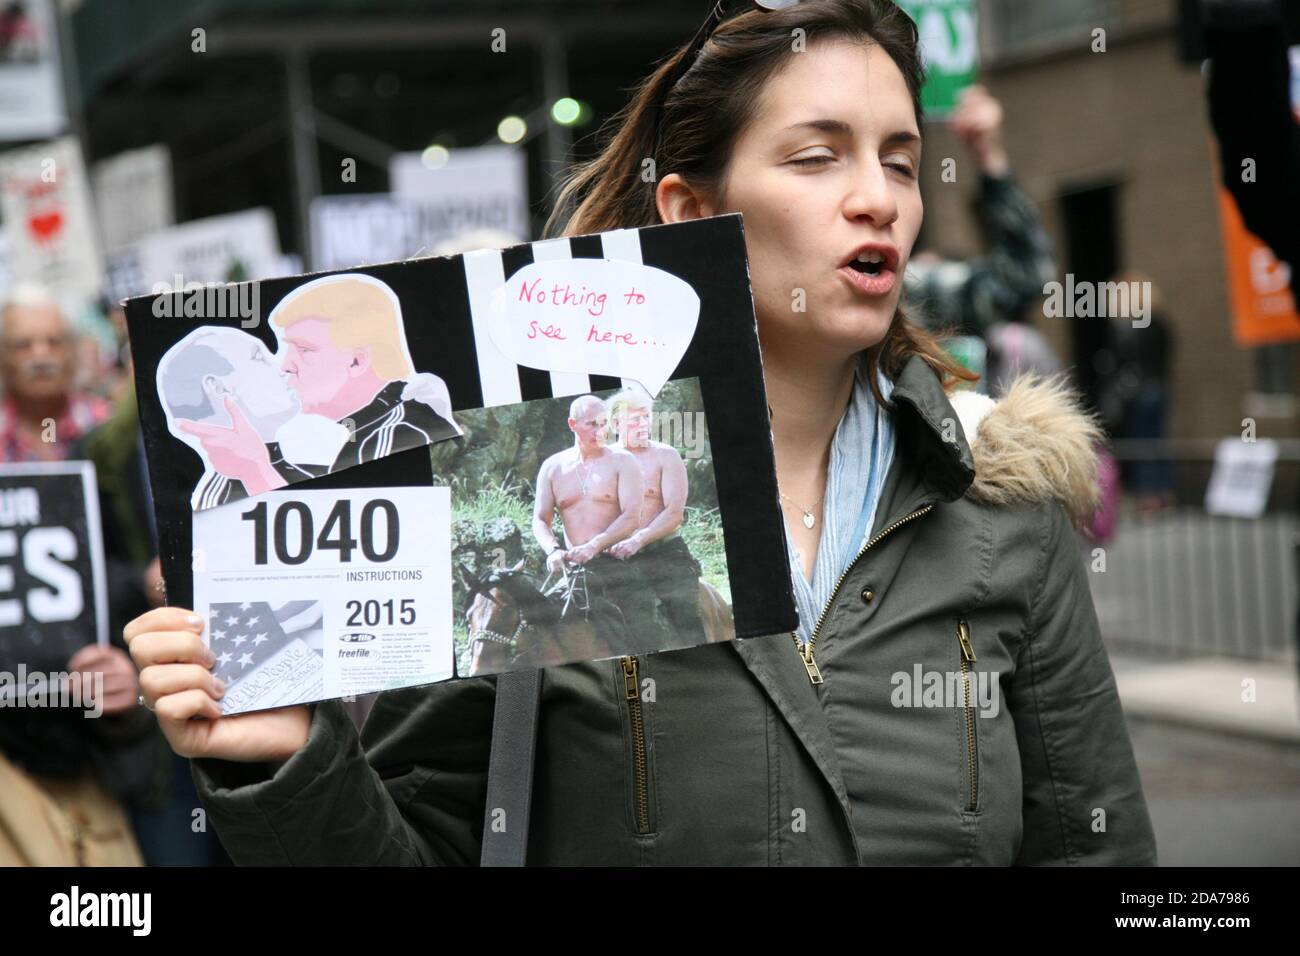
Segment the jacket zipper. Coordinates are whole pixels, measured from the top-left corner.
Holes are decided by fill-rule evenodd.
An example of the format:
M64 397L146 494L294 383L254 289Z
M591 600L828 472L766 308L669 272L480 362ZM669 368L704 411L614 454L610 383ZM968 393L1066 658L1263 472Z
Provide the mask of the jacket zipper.
M648 833L650 829L648 803L648 776L644 724L638 677L638 659L634 656L626 656L621 660L633 743L635 803L637 833Z
M972 812L978 807L978 757L976 747L975 715L971 697L970 665L978 660L971 644L968 623L961 619L958 623L958 638L961 650L961 658L960 662L964 693L969 791L969 797L966 810Z
M815 647L821 627L844 581L857 563L867 551L887 535L903 525L933 509L934 505L931 503L912 513L905 516L879 532L867 542L841 574L826 605L819 616L809 640L806 645L800 640L797 632L791 632L798 653L813 685L824 683L823 678L814 656Z

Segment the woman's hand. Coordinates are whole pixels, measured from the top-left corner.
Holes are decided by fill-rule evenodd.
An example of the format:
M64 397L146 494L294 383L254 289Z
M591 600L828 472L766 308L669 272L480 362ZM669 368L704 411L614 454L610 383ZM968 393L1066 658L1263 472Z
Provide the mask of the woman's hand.
M143 614L125 626L124 637L139 671L139 684L147 706L154 711L161 728L176 754L189 758L203 757L245 762L284 762L306 744L311 720L311 709L305 705L234 716L222 716L218 702L226 690L222 681L210 672L216 658L200 638L204 622L190 610L164 606Z
M162 576L160 558L156 555L146 568L144 575L144 590L146 599L151 607L159 607L164 605L166 600L165 593L165 582Z

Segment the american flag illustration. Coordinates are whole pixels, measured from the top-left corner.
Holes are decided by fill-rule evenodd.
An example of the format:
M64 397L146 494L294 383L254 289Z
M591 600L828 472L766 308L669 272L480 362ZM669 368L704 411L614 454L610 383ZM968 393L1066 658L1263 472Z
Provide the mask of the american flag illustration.
M255 671L257 667L296 638L301 638L311 649L322 652L323 614L320 601L291 601L275 607L265 601L216 603L210 604L209 645L218 660L212 671L229 685Z

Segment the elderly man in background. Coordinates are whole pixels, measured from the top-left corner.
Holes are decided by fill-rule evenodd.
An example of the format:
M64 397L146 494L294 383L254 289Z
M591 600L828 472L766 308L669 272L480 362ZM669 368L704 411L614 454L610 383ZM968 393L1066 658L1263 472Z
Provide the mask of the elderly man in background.
M102 674L103 718L87 720L79 710L0 707L0 865L139 865L140 853L119 804L111 793L132 770L120 761L130 748L151 736L153 717L137 704L138 687L135 668L122 648L89 643L66 661L25 661L30 670L58 664L90 686L93 674ZM51 296L39 287L20 284L0 307L0 367L5 395L0 410L0 463L59 461L69 456L74 443L109 416L105 401L73 391L75 342L70 324Z
M73 390L75 342L70 322L53 299L40 287L20 284L0 309L0 379L3 383L4 398L0 408L0 462L56 461L66 458L71 444L108 418L110 407L102 398Z

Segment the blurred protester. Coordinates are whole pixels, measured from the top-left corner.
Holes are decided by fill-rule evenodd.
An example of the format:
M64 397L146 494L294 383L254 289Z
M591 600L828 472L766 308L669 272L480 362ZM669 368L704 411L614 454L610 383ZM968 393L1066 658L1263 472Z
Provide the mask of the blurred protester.
M110 418L79 442L78 456L95 462L107 575L111 634L120 634L127 621L154 607L163 606L166 598L157 549L150 489L134 390L128 388L118 401ZM142 770L137 785L126 797L126 808L146 865L155 866L210 866L228 862L214 832L204 827L195 830L194 809L200 806L187 761L175 755L154 723L152 734L140 742L138 762Z
M1032 326L1023 322L1007 322L995 322L986 329L987 356L985 378L987 394L996 399L1002 396L1015 379L1025 373L1049 377L1061 371L1061 363L1044 335Z
M120 645L88 643L68 661L25 661L29 671L71 671L84 685L103 673L103 716L88 720L80 709L0 707L0 865L140 865L140 853L120 805L120 798L140 781L139 744L151 734L153 716L135 703L139 693L134 666ZM0 409L0 461L39 462L69 458L75 442L108 416L107 402L72 390L75 343L71 328L54 300L38 286L17 285L0 309L0 371L4 377L4 402Z
M945 259L932 251L914 252L905 274L907 300L913 307L908 317L929 329L949 329L958 334L983 336L992 323L1016 319L1057 275L1050 242L1033 201L1016 185L1002 137L1003 108L981 85L965 90L950 122L954 133L968 148L978 164L980 180L974 207L985 245L985 255L960 261Z
M70 445L108 417L110 405L101 398L74 390L76 339L69 321L50 295L39 286L19 284L0 310L0 378L3 382L4 396L0 408L0 461L13 462L64 460Z
M67 660L23 660L29 672L69 672L85 686L94 684L94 674L103 674L102 717L89 720L80 709L0 707L0 865L139 865L142 858L119 801L140 780L140 744L149 738L155 721L138 703L136 669L120 645L103 646L90 642ZM72 392L74 340L65 317L47 293L33 286L19 286L0 308L0 361L5 391L0 420L0 452L5 463L67 459L75 441L106 417L107 407L102 401Z
M122 359L125 343L125 318L120 305L105 301L90 303L73 322L74 335L77 343L76 351L74 388L79 392L86 392L104 398L111 405L121 397L125 389L130 385Z
M1173 339L1162 299L1149 277L1138 272L1124 272L1113 279L1120 283L1140 283L1149 290L1149 323L1137 327L1130 318L1114 317L1110 319L1110 346L1096 357L1101 375L1098 405L1106 429L1113 438L1158 443L1167 439L1170 401L1170 379ZM1173 465L1167 458L1139 456L1124 463L1121 473L1125 486L1136 498L1139 512L1151 512L1171 508L1176 501Z

